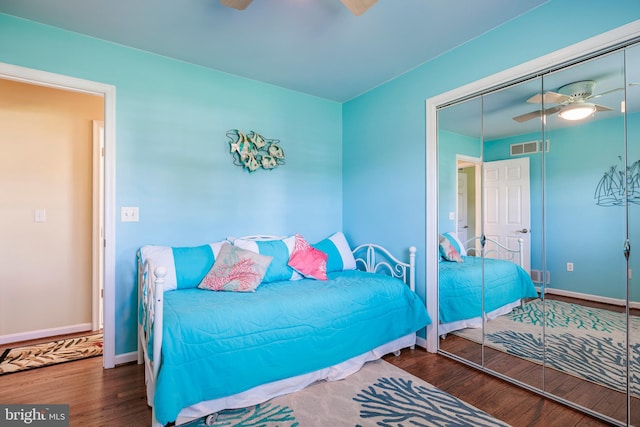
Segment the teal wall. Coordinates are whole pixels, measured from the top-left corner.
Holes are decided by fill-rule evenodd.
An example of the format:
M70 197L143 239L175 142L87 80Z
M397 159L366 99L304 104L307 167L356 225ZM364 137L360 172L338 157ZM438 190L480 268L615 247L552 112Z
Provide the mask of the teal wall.
M342 228L342 113L340 104L219 72L0 14L0 62L116 85L116 213L123 206L139 206L140 223L116 223L116 355L136 350L136 250L144 244L195 245L234 236L260 233L287 234L300 232L313 243ZM279 138L286 155L286 164L272 171L257 171L251 174L232 164L226 132L235 128L247 131L254 130L269 138Z
M367 239L380 242L398 250L414 244L418 249L418 288L425 287L425 216L426 196L425 147L426 137L425 100L469 83L494 74L597 35L640 18L640 2L636 0L551 0L539 7L461 46L446 53L363 95L344 104L343 109L344 226L355 240L361 241ZM567 25L567 21L588 23L588 25ZM415 43L429 43L438 41L420 40Z

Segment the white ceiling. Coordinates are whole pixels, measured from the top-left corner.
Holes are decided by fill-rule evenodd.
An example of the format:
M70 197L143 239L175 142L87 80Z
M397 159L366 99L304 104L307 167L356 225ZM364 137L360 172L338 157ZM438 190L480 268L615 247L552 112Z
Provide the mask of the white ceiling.
M1 0L0 13L16 16L162 55L339 102L344 102L396 77L542 4L548 0L380 0L362 16L355 16L338 0L255 0L244 12L225 7L215 0Z

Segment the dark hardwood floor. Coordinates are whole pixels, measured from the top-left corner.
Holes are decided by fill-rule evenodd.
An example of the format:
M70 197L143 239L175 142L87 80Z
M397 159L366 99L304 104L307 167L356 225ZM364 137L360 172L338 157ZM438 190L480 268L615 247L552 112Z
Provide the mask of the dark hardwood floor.
M17 373L0 376L0 404L70 404L70 426L150 426L151 412L146 402L143 366L129 363L107 371L102 369L102 360L98 357ZM514 426L601 426L605 424L571 409L466 366L443 356L428 353L421 349L403 351L400 356L386 355L385 360L409 372Z

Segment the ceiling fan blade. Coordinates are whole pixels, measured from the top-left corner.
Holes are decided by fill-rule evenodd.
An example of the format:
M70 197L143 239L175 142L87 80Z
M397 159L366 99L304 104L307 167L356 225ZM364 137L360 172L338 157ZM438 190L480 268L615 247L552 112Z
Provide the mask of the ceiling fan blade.
M517 122L522 123L541 116L542 110L536 110L538 111L534 111L518 116L512 118Z
M556 113L562 109L562 106L555 106L545 110L539 110L530 112L519 116L513 117L513 121L514 120L518 122L521 123L537 118L541 117L542 114L548 115Z
M609 107L604 106L602 105L594 104L596 109L596 111L600 112L601 111L613 111L613 109Z
M550 91L543 94L537 94L527 100L528 103L534 103L539 104L543 102L547 104L555 103L558 104L569 101L570 97L566 95Z
M377 0L341 0L342 2L354 15L359 16L361 15L377 2Z
M622 88L618 88L614 89L597 94L591 96L586 98L588 100L594 99L610 93L616 92L624 89Z
M243 10L247 8L252 1L253 0L220 0L221 4L225 6L233 8L239 10Z

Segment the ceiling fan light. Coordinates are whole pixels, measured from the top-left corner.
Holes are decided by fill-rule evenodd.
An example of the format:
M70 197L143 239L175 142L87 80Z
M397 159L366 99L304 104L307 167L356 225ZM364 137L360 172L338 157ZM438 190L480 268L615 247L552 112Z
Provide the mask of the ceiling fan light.
M578 104L569 105L563 108L558 114L561 118L565 120L574 121L581 120L595 113L596 109L595 105L591 103L582 103Z

